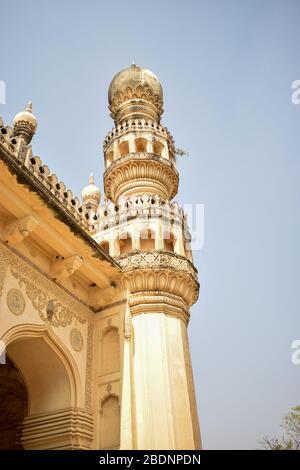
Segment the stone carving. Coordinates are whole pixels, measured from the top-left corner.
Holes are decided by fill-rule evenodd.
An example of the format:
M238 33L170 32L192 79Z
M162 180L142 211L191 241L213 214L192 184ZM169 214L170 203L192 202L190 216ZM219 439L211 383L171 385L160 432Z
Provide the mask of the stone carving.
M43 321L48 322L54 327L70 325L75 317L80 323L85 323L86 319L78 311L78 305L73 305L70 309L71 300L67 300L67 304L59 300L55 301L53 305L53 314L51 319L49 322L49 312L47 315L47 307L48 303L52 298L51 291L48 289L44 289L37 285L28 278L24 276L13 268L11 268L11 273L19 282L19 287L24 287L28 297L31 301L33 306L38 312L40 317Z
M104 174L104 186L107 197L115 202L121 197L125 197L131 193L138 193L141 187L143 192L159 195L164 201L172 199L177 193L179 179L177 171L174 166L170 161L151 153L131 153L114 161L109 167Z
M84 261L82 257L78 255L74 255L67 258L60 258L53 262L51 269L50 276L57 280L65 279L72 275L76 270L80 268Z
M146 83L143 85L139 85L135 87L128 87L124 90L119 90L112 96L111 100L110 109L114 118L116 113L122 104L126 101L133 99L143 99L148 101L152 103L157 109L160 114L163 110L163 102L159 94L154 93L152 88Z
M124 271L126 271L138 268L171 268L177 271L182 271L191 274L197 281L197 272L194 266L186 258L181 256L174 253L162 251L154 250L150 252L144 252L140 251L131 255L124 255L118 258L119 264Z
M37 227L39 223L37 219L32 216L27 216L23 218L13 222L5 226L2 232L1 237L4 241L12 245L19 243L33 231Z
M16 315L21 315L23 312L25 308L25 300L23 295L21 291L17 289L13 288L8 291L7 296L7 304L11 312Z
M10 269L11 274L18 282L19 290L24 289L27 296L43 321L48 322L47 307L50 300L53 300L53 307L51 310L52 317L50 324L54 327L70 325L75 318L82 324L86 323L89 312L89 308L79 301L69 295L57 285L28 265L6 247L2 244L0 248L1 261L0 266L0 295L2 292L7 270Z
M86 364L86 370L85 393L85 408L91 411L92 407L92 389L93 367L93 347L94 327L94 323L93 319L89 319L88 326L87 341Z
M72 329L70 332L70 342L72 347L76 352L80 352L82 350L83 346L83 340L81 332L76 328L72 328Z
M151 295L154 293L159 296L161 292L170 294L181 298L187 310L197 300L199 293L199 284L197 280L197 271L191 262L184 257L171 252L154 250L152 251L138 251L118 257L118 261L123 271L123 274L120 283L121 288L135 294L144 291ZM165 303L170 303L169 300Z

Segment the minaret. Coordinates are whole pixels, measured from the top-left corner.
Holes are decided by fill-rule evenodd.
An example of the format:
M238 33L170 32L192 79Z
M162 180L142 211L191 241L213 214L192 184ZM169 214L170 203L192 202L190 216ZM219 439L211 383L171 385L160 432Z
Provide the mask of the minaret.
M125 328L121 424L121 448L146 449L199 449L201 444L187 333L190 306L198 299L199 286L190 248L190 236L183 211L176 202L171 202L178 190L179 177L176 169L174 141L167 129L159 123L163 112L163 91L158 78L150 71L133 64L113 77L109 90L109 107L115 126L104 141L104 154L105 162L104 187L107 203L99 209L97 240L119 263L123 270L120 287L129 294L124 323Z

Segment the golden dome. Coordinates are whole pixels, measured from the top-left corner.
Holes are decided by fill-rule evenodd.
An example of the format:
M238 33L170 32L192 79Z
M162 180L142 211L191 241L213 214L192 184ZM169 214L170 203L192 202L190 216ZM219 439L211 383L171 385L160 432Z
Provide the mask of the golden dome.
M94 177L92 173L91 172L89 179L89 183L82 191L82 198L84 203L86 204L90 204L90 203L95 206L98 206L100 202L101 197L101 193L99 188L95 185Z
M156 75L149 70L138 66L134 64L116 74L109 87L108 94L109 107L114 120L118 123L130 117L143 117L153 119L159 121L160 117L163 112L163 92L161 84Z
M37 121L36 117L32 114L32 102L30 101L25 111L23 111L19 113L13 118L14 131L23 130L24 125L26 129L26 130L32 133L32 135L34 134L37 128Z

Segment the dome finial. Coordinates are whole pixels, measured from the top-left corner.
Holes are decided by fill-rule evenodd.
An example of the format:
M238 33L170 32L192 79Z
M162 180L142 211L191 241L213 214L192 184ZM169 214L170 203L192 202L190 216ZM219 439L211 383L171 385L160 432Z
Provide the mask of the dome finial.
M15 116L13 121L14 129L14 134L17 136L23 136L23 137L28 145L36 131L37 127L37 121L36 117L32 114L32 103L30 100L25 110L19 113Z
M29 101L26 109L24 110L27 112L32 113L32 101Z
M96 211L99 205L101 197L101 193L100 190L95 184L93 173L90 173L88 185L82 190L82 197L83 201L89 209L94 209L92 210Z

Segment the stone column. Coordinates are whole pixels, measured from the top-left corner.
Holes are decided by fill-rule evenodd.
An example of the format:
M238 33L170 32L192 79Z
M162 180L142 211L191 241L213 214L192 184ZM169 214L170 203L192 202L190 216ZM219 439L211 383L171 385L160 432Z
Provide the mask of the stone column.
M132 294L128 300L131 307L133 344L134 354L132 358L132 386L134 390L135 418L135 445L137 449L199 449L201 445L189 349L188 344L186 326L188 314L181 300L175 296L162 292L155 294L149 292L141 294Z

